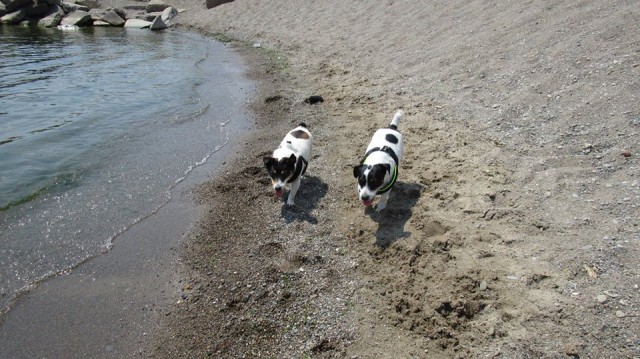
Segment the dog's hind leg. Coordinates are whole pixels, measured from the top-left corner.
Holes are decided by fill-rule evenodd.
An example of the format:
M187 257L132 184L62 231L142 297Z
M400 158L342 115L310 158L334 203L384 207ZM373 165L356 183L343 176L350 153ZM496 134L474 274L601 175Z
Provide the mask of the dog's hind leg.
M290 206L294 206L294 200L297 192L300 186L301 178L299 178L292 182L291 187L287 200L287 205Z
M379 212L386 208L387 200L388 202L389 195L391 191L389 191L381 195L381 197L377 205L376 206L376 211Z

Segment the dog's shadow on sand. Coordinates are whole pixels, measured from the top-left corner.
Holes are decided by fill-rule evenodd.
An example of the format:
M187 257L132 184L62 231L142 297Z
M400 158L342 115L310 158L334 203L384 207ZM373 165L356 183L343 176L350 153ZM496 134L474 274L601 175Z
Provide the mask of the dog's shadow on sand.
M310 213L317 207L320 200L325 197L328 190L328 185L315 176L306 176L301 179L301 184L295 198L295 204L292 208L286 205L286 197L281 210L281 216L288 224L296 221L305 221L316 225L318 222L317 218Z
M406 222L412 217L412 210L420 198L423 186L416 183L412 183L396 182L390 193L386 208L380 212L376 212L375 207L370 207L364 212L373 220L378 223L378 228L376 232L376 244L384 249L399 239L408 237L411 233L404 230Z

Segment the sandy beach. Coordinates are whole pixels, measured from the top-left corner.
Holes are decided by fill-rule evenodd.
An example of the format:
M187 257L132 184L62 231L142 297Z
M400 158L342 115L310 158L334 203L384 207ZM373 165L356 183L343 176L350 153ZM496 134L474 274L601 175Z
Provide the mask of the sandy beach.
M640 358L640 163L640 9L636 1L348 1L239 0L207 10L201 2L184 1L173 4L185 10L177 18L180 27L224 39L246 57L250 77L258 81L260 96L252 103L257 129L248 135L236 159L227 163L224 176L199 188L195 196L211 209L180 250L185 266L181 297L165 317L154 357L281 358ZM387 125L398 108L406 113L400 128L405 138L405 155L387 209L379 213L364 209L358 200L351 166L358 163L374 130ZM275 148L286 132L304 120L316 138L311 162L292 210L274 197L261 159ZM325 101L311 106L303 101L310 95L321 95Z

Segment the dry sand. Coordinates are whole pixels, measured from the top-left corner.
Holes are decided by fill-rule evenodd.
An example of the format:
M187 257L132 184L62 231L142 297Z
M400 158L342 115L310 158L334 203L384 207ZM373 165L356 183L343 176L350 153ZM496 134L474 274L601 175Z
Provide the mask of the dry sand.
M159 339L155 357L376 358L555 358L640 358L640 139L640 8L637 1L454 1L238 0L209 10L200 2L185 1L174 4L185 9L176 20L190 29L229 39L243 53L262 92L253 105L258 130L248 136L237 160L227 164L227 175L199 189L198 198L211 204L210 214L184 246L183 298L166 314L166 335ZM379 214L365 210L357 200L351 166L359 161L374 129L388 124L396 109L404 109L405 158L387 208ZM286 131L303 120L315 135L314 154L293 210L273 198L261 158L275 148ZM308 106L303 100L310 95L322 95L325 102Z

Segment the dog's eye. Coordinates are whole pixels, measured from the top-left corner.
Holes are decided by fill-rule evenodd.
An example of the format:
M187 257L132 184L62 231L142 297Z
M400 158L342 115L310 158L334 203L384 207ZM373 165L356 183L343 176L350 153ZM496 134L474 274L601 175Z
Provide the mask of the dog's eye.
M374 189L381 187L384 181L384 175L378 171L370 171L368 175L367 181L369 185L369 188Z

